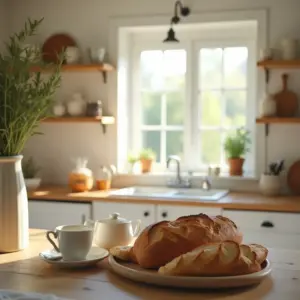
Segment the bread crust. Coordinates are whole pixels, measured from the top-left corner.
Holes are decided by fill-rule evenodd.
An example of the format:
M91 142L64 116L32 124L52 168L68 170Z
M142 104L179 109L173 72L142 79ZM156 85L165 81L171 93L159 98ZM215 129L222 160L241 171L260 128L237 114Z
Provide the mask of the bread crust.
M180 276L222 276L243 275L261 271L261 264L258 262L256 253L252 251L250 246L246 245L241 245L232 241L225 241L227 242L205 244L195 249L176 258L164 266L161 267L158 272L163 275ZM261 249L265 247L258 245Z
M235 223L226 217L220 216L210 217L204 214L184 216L174 221L164 221L148 226L140 235L137 239L133 247L133 255L140 266L146 268L158 268L166 264L175 258L185 253L189 252L198 247L205 244L215 242L221 242L229 240L238 243L238 244L242 242L242 235Z

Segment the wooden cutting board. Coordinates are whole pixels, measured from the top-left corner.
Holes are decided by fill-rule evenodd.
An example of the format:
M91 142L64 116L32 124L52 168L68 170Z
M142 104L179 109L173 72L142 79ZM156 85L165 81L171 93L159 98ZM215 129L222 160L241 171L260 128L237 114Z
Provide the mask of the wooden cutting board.
M292 192L298 195L300 194L300 160L299 160L295 162L289 169L287 177L287 182L288 186Z
M283 90L274 95L274 100L276 101L277 111L277 116L282 117L294 117L296 114L298 110L298 98L296 94L288 89L288 74L283 74L282 76Z
M44 61L49 62L57 63L59 60L58 56L69 46L76 46L76 41L70 36L66 34L60 33L59 34L55 34L49 37L44 43L42 48L43 56Z

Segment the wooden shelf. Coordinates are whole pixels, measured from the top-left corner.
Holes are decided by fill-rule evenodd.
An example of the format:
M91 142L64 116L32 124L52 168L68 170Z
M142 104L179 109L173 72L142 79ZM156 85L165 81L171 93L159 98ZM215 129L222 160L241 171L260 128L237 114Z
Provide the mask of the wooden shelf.
M62 65L62 72L82 72L97 71L102 73L104 83L106 83L107 79L107 72L110 72L115 70L115 68L111 65L106 63L104 64L68 64ZM50 71L54 69L43 69L40 67L33 67L32 70L34 72L43 72L47 73L48 72L52 72Z
M283 60L265 60L263 61L259 61L257 64L258 67L261 67L267 69L295 69L299 68L300 70L300 60L289 60L291 61Z
M263 118L257 118L256 121L257 124L300 124L300 117L285 118L277 117L267 117Z
M106 126L109 125L114 124L115 122L115 118L112 116L104 116L100 117L53 117L47 118L41 121L43 123L91 123L97 123L102 125L103 133L106 133Z
M108 64L68 64L70 65L65 64L63 65L62 66L62 71L67 72L75 72L94 71L104 71L108 72L116 70L115 69L112 65ZM51 72L51 69L42 69L39 67L34 67L33 66L32 71L36 72L38 71L47 72Z

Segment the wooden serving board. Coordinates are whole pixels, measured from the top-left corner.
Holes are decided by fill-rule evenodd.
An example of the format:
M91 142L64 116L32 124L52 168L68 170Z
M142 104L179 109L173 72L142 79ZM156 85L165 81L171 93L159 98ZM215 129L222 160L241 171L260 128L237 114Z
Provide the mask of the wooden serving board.
M288 172L287 178L287 182L288 186L292 192L298 195L300 195L300 160L298 160L291 166Z
M277 116L282 117L294 117L296 114L298 110L298 98L296 94L288 89L288 74L283 74L282 77L283 88L281 91L274 95L274 98L276 102L277 110Z

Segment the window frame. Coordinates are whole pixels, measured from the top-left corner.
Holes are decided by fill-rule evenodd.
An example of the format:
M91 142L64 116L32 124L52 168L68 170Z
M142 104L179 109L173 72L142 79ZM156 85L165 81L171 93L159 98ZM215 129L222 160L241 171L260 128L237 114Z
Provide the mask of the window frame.
M141 113L141 104L139 100L139 85L135 84L139 81L139 60L141 51L154 50L163 50L184 49L186 52L186 62L185 103L185 111L183 127L183 152L182 170L192 170L195 172L207 172L207 165L205 168L198 160L196 166L193 154L198 153L200 141L198 141L199 130L198 125L199 122L198 117L200 101L198 101L198 89L199 69L198 52L200 48L246 46L248 50L247 87L247 107L246 128L251 131L251 135L252 143L250 147L250 153L247 153L245 167L246 173L254 174L255 170L256 145L255 140L255 120L256 102L255 98L256 94L255 68L256 54L256 41L252 39L232 37L226 39L214 37L212 40L208 39L199 40L191 37L173 45L163 44L159 39L155 40L135 40L130 55L130 65L132 72L128 104L131 110L128 127L129 132L128 139L128 149L139 150L143 142L140 136ZM154 167L154 171L164 171L166 168L164 164L156 163ZM193 68L196 60L198 68Z

